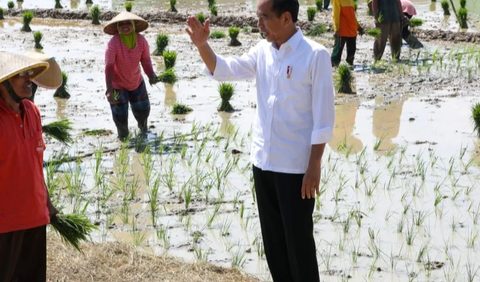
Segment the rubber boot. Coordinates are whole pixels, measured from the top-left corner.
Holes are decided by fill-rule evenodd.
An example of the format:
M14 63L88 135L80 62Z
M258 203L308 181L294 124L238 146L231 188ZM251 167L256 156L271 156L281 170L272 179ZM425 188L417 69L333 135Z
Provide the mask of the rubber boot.
M406 40L411 49L416 49L423 48L423 44L412 34L410 34Z

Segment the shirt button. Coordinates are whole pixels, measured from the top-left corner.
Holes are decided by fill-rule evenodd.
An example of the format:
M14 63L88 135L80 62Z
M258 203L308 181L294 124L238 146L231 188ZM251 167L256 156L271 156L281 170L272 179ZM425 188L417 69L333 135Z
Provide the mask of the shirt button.
M23 124L22 125L21 123L20 128L23 128Z
M17 114L14 116L18 117L20 115Z

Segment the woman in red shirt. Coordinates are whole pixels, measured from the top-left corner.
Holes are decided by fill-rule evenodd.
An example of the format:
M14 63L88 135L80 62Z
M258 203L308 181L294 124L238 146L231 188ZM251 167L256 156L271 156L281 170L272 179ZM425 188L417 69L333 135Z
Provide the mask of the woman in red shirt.
M146 133L148 117L150 112L150 104L145 84L140 69L140 63L148 77L150 84L155 84L157 79L153 70L148 43L144 37L138 33L148 29L148 23L140 17L128 12L122 12L110 21L104 29L104 32L114 36L109 42L106 50L105 59L106 66L105 71L107 91L106 96L111 105L112 115L117 128L119 139L123 141L129 136L128 121L128 112L129 102L141 133Z

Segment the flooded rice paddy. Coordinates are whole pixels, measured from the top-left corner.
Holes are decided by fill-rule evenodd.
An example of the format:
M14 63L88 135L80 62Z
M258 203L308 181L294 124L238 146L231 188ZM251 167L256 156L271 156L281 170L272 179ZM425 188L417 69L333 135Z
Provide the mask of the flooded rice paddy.
M133 140L131 149L116 140L115 131L108 104L104 97L103 52L109 37L86 21L65 21L34 19L31 29L43 31L43 53L55 55L62 68L69 76L70 100L53 99L53 91L39 91L36 99L44 124L68 117L73 122L75 142L69 147L47 138L46 161L60 158L64 153L70 156L94 155L74 162L46 166L45 175L54 200L64 213L83 212L100 227L93 237L94 242L118 240L131 243L156 254L164 253L189 260L207 261L219 265L240 268L265 280L270 279L263 249L256 207L249 155L251 126L255 113L255 81L238 82L232 104L237 111L230 114L217 112L219 97L216 83L201 74L203 66L196 51L178 25L153 24L145 34L153 50L156 33L170 33L169 49L178 51L176 71L180 81L173 86L160 84L148 87L152 106L148 147ZM474 133L469 108L479 100L478 89L480 51L475 45L449 45L427 42L425 50L410 51L404 46L401 62L391 62L387 51L385 61L375 65L371 63L371 38L359 38L357 60L354 71L356 96L337 95L335 137L328 145L322 163L321 195L317 200L314 216L318 259L323 281L475 281L478 271L480 203L479 170L480 141ZM8 19L0 23L2 49L23 53L33 48L33 34L20 32L20 19ZM258 34L243 34L239 37L243 47L227 47L228 39L211 41L213 48L223 55L240 54L257 42ZM187 115L172 115L170 111L176 102L191 106L194 111ZM331 34L314 39L331 48ZM157 73L163 69L162 58L153 58ZM106 130L106 135L90 136L86 131ZM135 130L135 121L131 115L130 127Z

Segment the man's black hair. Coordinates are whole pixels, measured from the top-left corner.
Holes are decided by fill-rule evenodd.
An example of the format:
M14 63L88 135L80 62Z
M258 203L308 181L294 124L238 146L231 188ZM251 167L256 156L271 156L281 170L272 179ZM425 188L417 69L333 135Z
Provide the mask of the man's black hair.
M272 2L272 11L275 12L278 17L280 17L282 13L288 12L291 14L293 22L296 23L298 20L299 7L299 3L298 0L271 0Z

